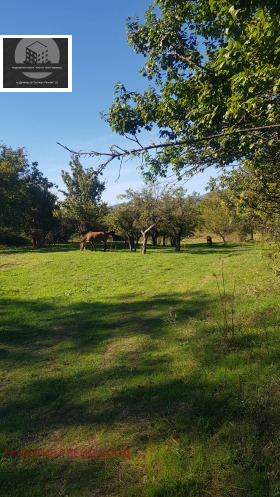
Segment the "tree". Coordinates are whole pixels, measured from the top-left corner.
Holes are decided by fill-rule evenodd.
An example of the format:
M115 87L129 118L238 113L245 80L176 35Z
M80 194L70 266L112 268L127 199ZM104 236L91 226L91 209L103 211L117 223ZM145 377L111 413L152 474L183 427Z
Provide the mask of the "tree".
M164 218L164 206L162 200L162 192L159 185L155 184L143 188L139 191L133 191L132 189L128 189L125 194L120 197L127 200L129 204L137 213L138 218L137 222L137 226L141 233L142 237L142 248L141 250L142 254L146 254L147 242L150 231L158 225Z
M166 218L165 225L167 228L169 235L174 238L176 251L180 251L180 245L182 238L189 237L194 235L194 231L197 226L199 218L199 209L198 198L194 196L189 196L185 197L185 193L182 187L172 195L170 191L165 195L163 201L166 206Z
M217 191L213 191L206 194L206 195L202 200L200 205L201 207L201 212L205 227L221 237L224 243L226 243L225 237L232 232L235 228L234 219L226 200L225 192Z
M55 185L47 180L38 169L38 163L34 161L30 167L24 149L20 148L14 151L9 147L2 145L0 155L0 236L4 242L16 243L20 241L23 234L32 238L34 248L44 243L46 237L54 225L54 221L53 212L56 206L56 195L50 191Z
M63 206L68 216L76 222L78 234L80 235L84 234L94 225L96 229L98 224L100 224L100 209L96 208L101 204L101 196L105 188L105 182L101 182L98 178L98 174L91 168L85 170L80 162L78 155L72 155L71 160L69 163L72 175L68 172L62 171L62 178L68 191L62 191L66 197ZM104 215L104 204L102 210L102 215Z
M116 86L115 98L108 112L101 115L115 132L135 141L134 148L112 147L108 153L90 152L91 156L102 156L106 159L99 171L112 159L142 155L149 168L145 177L166 176L170 164L179 178L188 171L195 172L211 165L222 167L244 159L253 161L264 157L271 148L278 164L280 121L279 93L280 89L280 54L279 50L280 20L279 0L235 0L234 4L226 0L199 0L195 1L158 0L154 2L160 14L151 7L147 11L143 25L139 19L127 19L128 42L136 52L144 55L147 59L141 74L150 80L151 84L143 93L127 90L120 81ZM141 146L139 134L142 130L150 131L154 125L159 132L159 142L148 146Z
M52 231L51 242L55 243L67 243L71 235L75 234L77 230L76 229L76 224L74 220L69 216L67 214L63 206L63 201L58 201L56 207L54 211L54 225Z
M257 170L252 169L250 170L244 166L240 166L229 172L223 174L215 179L211 178L208 184L208 188L212 191L223 191L226 200L233 217L236 229L241 236L245 236L249 234L252 241L253 239L255 229L262 229L263 221L264 221L262 212L260 208L261 204L261 199L260 192L257 191L255 183L258 182L258 177Z
M0 147L0 225L1 237L4 241L8 234L13 235L19 235L24 226L24 218L23 214L25 211L27 201L26 186L24 175L28 167L27 157L24 149L20 148L14 150L3 143Z
M138 212L132 205L128 204L121 204L111 210L107 217L107 222L109 229L126 238L128 242L130 251L134 250L136 251L138 241L141 235L141 233L138 224Z
M57 196L49 190L55 186L39 171L37 162L33 162L29 170L26 171L25 182L26 180L26 186L27 204L24 218L25 230L26 233L31 236L34 248L44 244L47 235L52 229L54 227L55 221L53 213L56 207Z

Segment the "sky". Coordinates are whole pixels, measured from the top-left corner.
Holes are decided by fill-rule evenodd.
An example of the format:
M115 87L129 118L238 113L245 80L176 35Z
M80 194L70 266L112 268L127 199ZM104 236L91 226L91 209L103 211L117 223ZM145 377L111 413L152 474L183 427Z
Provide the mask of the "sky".
M125 18L138 16L142 19L151 1L147 0L96 1L50 0L44 5L32 0L14 1L1 4L0 35L71 35L73 44L72 63L73 83L72 92L0 92L0 141L13 148L25 147L29 155L29 162L38 161L40 171L60 188L64 187L61 177L61 170L69 171L70 153L55 143L59 142L74 150L108 152L110 146L114 144L123 145L123 139L111 131L109 127L100 117L100 111L108 110L114 98L114 87L120 80L127 89L140 91L146 88L148 81L139 74L145 60L142 55L136 54L126 41ZM119 202L117 195L124 193L127 188L139 189L144 185L139 169L139 159L134 159L123 163L120 179L117 180L119 173L119 161L112 161L101 178L106 181L106 188L102 199L112 205ZM186 184L187 192L205 193L204 189L210 177L216 175L216 170L211 168L189 180ZM145 145L156 140L156 135L152 132L144 137ZM88 167L97 164L91 159L81 159L83 166Z

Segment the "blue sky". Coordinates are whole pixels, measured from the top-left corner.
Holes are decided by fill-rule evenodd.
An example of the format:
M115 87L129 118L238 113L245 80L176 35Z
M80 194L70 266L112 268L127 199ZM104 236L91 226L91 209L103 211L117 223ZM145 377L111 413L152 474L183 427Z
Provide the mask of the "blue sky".
M90 150L107 151L111 144L121 144L122 140L110 130L109 126L101 120L99 112L108 109L113 99L114 87L119 80L129 89L143 90L148 82L138 73L144 62L143 56L136 54L126 41L125 19L129 16L133 17L137 14L142 18L151 1L147 0L96 1L48 0L45 5L32 0L4 2L1 8L1 35L72 35L73 49L73 93L32 92L0 93L1 118L0 123L0 138L5 144L14 148L25 146L29 154L29 162L38 161L40 171L62 189L61 170L69 170L70 154L55 143L58 141L74 150ZM121 177L117 182L119 161L109 165L103 177L107 182L103 199L110 204L115 204L117 195L122 193L128 188L138 189L143 183L140 173L137 169L139 162L132 160L123 164ZM194 190L202 194L209 177L216 174L213 169L191 179L186 185L189 194ZM91 160L80 160L86 168L94 164ZM145 137L146 142L155 141L155 134Z

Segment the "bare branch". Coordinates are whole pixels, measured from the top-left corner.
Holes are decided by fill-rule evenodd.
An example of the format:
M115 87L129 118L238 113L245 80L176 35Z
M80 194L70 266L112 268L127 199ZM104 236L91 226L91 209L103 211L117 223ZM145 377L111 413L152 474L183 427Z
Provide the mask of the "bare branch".
M150 150L164 149L163 148L180 146L191 145L205 141L210 143L213 139L231 136L238 134L252 134L254 132L260 131L264 132L270 130L280 128L280 124L276 124L274 125L264 126L252 128L238 129L219 133L199 138L190 139L166 143L153 144L145 147L140 145L140 148L131 150L122 148L117 145L113 145L110 149L111 153L92 151L88 152L74 151L59 142L57 144L73 154L80 156L82 155L92 157L109 157L105 162L98 167L101 172L110 162L116 158L121 158L130 155L139 155Z
M135 137L133 138L132 138L128 136L125 134L124 133L125 138L132 141L136 142L139 146L143 148L143 147L139 141L136 135L137 134L133 135Z
M120 177L122 164L123 160L124 157L122 157L120 161L120 164L118 176L115 181L116 183Z

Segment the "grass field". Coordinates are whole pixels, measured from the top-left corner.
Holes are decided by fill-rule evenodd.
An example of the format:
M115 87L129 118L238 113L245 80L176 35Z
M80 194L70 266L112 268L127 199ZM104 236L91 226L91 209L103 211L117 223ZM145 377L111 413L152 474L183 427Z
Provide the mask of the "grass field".
M1 375L0 394L1 410L0 493L6 497L62 497L142 497L198 497L275 497L280 496L280 383L279 283L267 266L264 252L258 243L215 243L212 249L194 239L179 253L168 247L149 248L145 256L122 249L103 252L77 251L78 243L39 250L1 248L0 252L1 318ZM224 320L221 306L225 289L227 299L228 341L224 335ZM97 457L74 457L95 448ZM21 449L11 457L6 457L6 449ZM234 338L231 335L232 308L234 312ZM52 451L52 456L43 456L39 449ZM218 293L216 275L222 295ZM236 286L232 301L234 281Z

